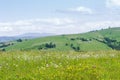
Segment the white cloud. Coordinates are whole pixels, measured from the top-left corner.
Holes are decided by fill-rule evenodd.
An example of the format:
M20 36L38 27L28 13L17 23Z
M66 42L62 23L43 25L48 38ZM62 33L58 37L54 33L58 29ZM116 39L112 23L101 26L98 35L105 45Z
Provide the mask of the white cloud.
M89 31L94 30L105 28L108 28L109 26L114 27L119 27L120 25L120 20L114 20L112 21L108 20L102 21L104 20L100 21L86 21L84 22L80 20L82 19L78 19L64 18L46 18L48 19L44 18L46 19L37 19L25 20L21 20L13 22L8 22L0 23L0 36L9 35L16 35L26 33L34 32L45 33L49 33L64 34L76 33L80 33Z
M92 14L93 12L93 10L89 8L81 6L78 7L74 8L71 8L67 10L73 12L74 12L87 13Z
M106 0L106 6L110 8L119 7L120 7L120 0Z
M35 21L48 24L55 25L57 26L58 24L58 26L61 25L69 24L74 23L74 20L67 18L48 18L46 19L36 19ZM34 21L34 20L33 19L33 21Z
M88 30L92 31L90 30L97 30L106 28L111 27L119 27L120 25L120 21L112 21L106 20L108 21L97 21L91 22L87 22L84 24L82 25L85 26Z
M63 28L59 28L60 33L64 33L68 34L75 33L81 33L90 31L94 30L98 30L103 29L110 27L119 27L120 25L120 21L111 21L107 20L109 21L91 21L82 23L78 21L77 22L76 24L71 24L73 25L66 26Z
M13 28L12 27L4 26L5 27L0 27L0 32L8 32L13 30Z
M21 20L13 22L4 22L0 23L0 36L4 36L3 35L2 33L10 35L15 35L24 33L35 32L44 33L44 32L48 33L46 32L51 33L57 33L59 32L55 30L62 28L63 28L67 25L68 26L74 23L74 20L73 19L65 18L45 18L43 19L37 19L25 20Z

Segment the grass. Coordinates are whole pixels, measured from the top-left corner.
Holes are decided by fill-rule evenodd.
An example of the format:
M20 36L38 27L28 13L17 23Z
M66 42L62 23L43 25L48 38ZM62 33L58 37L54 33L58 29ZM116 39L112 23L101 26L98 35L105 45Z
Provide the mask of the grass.
M0 52L0 80L120 80L120 75L119 77L120 71L120 52L118 51L105 51L83 52L65 51L39 51L35 50L37 51L24 51Z

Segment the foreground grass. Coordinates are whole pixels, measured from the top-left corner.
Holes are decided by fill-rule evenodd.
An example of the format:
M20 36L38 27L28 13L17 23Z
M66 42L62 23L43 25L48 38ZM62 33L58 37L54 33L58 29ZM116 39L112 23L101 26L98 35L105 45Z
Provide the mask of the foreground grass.
M26 51L24 52L16 51L14 52L1 52L0 55L0 80L120 80L120 75L119 77L120 71L120 52L118 51L111 51L87 52L71 52L73 51L67 52L55 52L37 51Z

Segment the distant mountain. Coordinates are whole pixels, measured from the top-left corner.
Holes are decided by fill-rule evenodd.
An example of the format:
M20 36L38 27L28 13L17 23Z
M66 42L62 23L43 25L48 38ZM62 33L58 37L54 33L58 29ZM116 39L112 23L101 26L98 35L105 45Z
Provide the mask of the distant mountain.
M4 36L0 37L0 42L4 42L11 41L17 39L16 37L11 37Z
M43 37L55 35L56 34L48 33L26 33L24 34L10 37L6 36L1 36L0 38L0 42L4 42L11 41L18 39L31 39L41 37Z
M15 37L21 38L25 38L29 39L34 38L43 37L55 35L56 34L48 33L27 33L20 35L19 35Z

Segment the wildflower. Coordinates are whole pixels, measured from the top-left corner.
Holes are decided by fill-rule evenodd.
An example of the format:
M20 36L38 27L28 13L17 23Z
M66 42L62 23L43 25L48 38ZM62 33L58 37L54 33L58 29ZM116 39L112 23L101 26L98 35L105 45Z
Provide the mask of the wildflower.
M46 64L46 67L49 67L49 64Z

